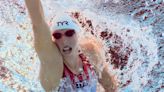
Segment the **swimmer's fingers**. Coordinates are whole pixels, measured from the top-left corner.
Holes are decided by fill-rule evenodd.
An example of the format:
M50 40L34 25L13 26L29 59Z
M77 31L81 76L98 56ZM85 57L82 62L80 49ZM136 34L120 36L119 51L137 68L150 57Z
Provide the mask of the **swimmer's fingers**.
M99 82L103 87L105 90L105 92L117 92L117 81L113 78L115 77L111 75L108 70L108 67L107 67L103 69L102 74L102 78L99 78Z

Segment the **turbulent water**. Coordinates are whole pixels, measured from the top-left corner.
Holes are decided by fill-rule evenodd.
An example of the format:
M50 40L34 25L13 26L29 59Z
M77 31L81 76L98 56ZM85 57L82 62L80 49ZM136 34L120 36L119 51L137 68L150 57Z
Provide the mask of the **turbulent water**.
M83 30L82 34L92 35L96 37L104 43L105 60L101 60L104 62L109 62L109 71L118 81L118 92L164 92L164 0L42 0L42 2L47 22L51 28L52 22L55 18L56 14L64 10L78 21ZM39 82L38 74L39 70L39 65L40 63L36 53L33 47L33 35L31 27L31 23L23 0L0 0L0 66L0 91L5 92L44 92ZM98 92L104 91L101 87L98 87Z

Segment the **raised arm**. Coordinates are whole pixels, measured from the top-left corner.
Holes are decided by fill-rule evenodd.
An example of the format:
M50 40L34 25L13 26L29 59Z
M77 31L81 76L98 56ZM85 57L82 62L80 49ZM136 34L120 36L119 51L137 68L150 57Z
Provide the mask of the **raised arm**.
M51 37L51 33L49 28L45 21L42 7L41 2L40 0L25 0L26 5L32 22L33 31L34 35L34 43L35 49L38 55L41 62L41 66L40 75L41 83L44 89L48 92L52 90L53 89L58 86L61 76L62 78L63 68L63 62L62 57L56 45L52 42ZM56 69L58 68L59 65L60 69Z
M36 25L40 25L41 22L45 22L44 17L43 11L42 7L41 2L40 0L25 0L26 5L31 19L32 23L32 24L36 26Z

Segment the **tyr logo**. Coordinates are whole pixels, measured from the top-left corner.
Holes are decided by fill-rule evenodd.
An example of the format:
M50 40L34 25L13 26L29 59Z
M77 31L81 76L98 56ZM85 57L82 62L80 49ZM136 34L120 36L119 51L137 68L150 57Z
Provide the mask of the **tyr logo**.
M57 22L57 26L63 25L62 26L65 24L65 25L69 25L68 22L69 21L64 21L62 22Z

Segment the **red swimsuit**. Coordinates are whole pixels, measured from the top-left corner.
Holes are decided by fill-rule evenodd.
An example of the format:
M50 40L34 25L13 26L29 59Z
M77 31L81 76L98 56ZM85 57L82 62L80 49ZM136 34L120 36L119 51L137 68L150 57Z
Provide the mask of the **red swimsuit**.
M87 90L89 90L90 87L90 90L91 90L93 85L93 81L97 83L96 80L97 82L97 77L94 69L93 68L93 67L89 62L87 59L86 55L85 57L83 53L80 54L79 55L80 59L81 58L83 65L83 71L82 73L77 75L71 72L65 64L64 65L63 79L63 83L61 83L60 87L59 85L59 90L63 90L61 91L57 91L60 92L78 92L78 90L79 89L81 90L87 88ZM86 92L96 92L96 91L84 91ZM79 91L80 92L85 92L83 91Z

